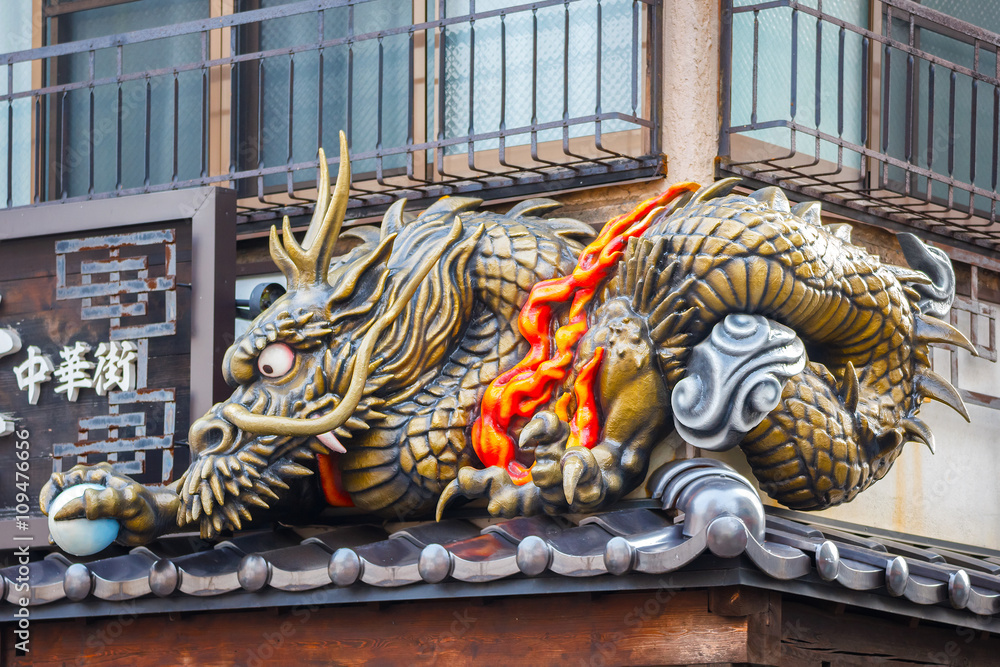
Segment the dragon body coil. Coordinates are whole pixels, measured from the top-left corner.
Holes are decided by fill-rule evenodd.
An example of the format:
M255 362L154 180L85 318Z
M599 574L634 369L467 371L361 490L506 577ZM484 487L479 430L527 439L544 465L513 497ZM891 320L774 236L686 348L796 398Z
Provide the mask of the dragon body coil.
M344 231L361 243L341 257L332 257L348 199L349 160L343 143L336 191L330 196L324 157L317 208L304 242L297 243L286 222L283 237L272 231L271 253L290 287L227 352L224 371L235 392L191 426L192 466L172 488L154 493L101 466L54 477L42 495L43 508L68 484L98 480L123 497L78 501L59 516L81 515L84 501L94 503L87 516L122 514L124 542L143 543L174 526L198 523L209 537L262 513L297 511L319 499L400 518L442 509L455 496L486 498L492 515L601 510L639 485L646 475L651 453L674 429L671 393L689 374L693 352L730 315L760 316L785 328L809 358L787 375L760 421L736 437L764 491L790 508L817 509L848 501L885 474L908 441L934 445L930 429L915 416L924 399L938 399L967 414L956 389L930 370L927 345L937 342L972 348L963 335L939 319L950 305L947 258L913 238L903 244L912 269L890 266L850 243L847 226L823 226L818 202L792 206L777 187L733 195L734 178L703 188L684 183L610 222L599 235L577 220L541 218L559 205L549 200L529 200L502 214L479 211L479 199L445 198L415 217L399 201L388 210L380 229L362 227Z

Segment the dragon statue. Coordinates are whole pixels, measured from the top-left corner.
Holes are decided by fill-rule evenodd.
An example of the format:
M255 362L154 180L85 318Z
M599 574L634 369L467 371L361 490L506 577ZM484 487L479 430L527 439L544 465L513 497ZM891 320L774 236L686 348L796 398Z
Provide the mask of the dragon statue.
M577 220L541 218L559 204L543 199L524 201L503 214L477 210L481 200L446 196L416 217L404 210L405 200L391 205L380 227L342 228L350 184L350 160L341 134L339 174L332 197L323 154L316 210L302 244L297 242L285 217L282 235L271 229L271 255L287 280L288 292L257 318L225 355L224 373L235 392L190 426L192 464L169 488L146 488L104 464L54 474L40 497L43 512L66 487L86 482L101 484L63 506L55 518L118 518L121 544L144 544L169 531L198 526L206 538L275 516L302 520L314 508L339 504L399 519L443 511L456 497L483 498L491 515L584 512L608 507L645 480L652 450L677 428L687 441L708 450L741 446L764 492L793 509L819 509L850 500L886 473L907 442L935 443L928 427L916 415L924 399L940 400L968 417L958 391L929 368L928 343L947 343L975 351L963 335L942 320L954 295L954 276L946 255L908 235L899 235L910 269L890 266L850 243L848 226L823 226L818 202L791 205L777 187L733 195L736 178L703 187L683 182L609 222L598 234ZM341 257L332 256L338 237L360 242Z

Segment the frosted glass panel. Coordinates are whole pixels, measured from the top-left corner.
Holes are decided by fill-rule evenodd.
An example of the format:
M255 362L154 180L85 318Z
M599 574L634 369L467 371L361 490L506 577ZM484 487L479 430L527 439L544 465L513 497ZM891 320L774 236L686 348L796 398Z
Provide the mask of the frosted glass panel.
M0 104L0 175L0 208L9 205L18 206L30 203L31 133L31 98L22 98ZM3 27L0 31L0 54L30 49L32 33L31 12L32 0L5 0L3 8ZM13 77L13 93L31 89L30 63L19 63L14 66ZM4 66L0 71L0 94L8 94L8 70ZM13 145L9 144L11 110L13 114ZM7 159L9 154L12 158L9 171ZM8 180L12 181L8 189Z
M788 7L771 7L757 13L757 63L756 118L753 117L754 12L734 13L733 34L731 115L733 126L749 125L754 119L758 123L793 121L850 143L861 144L864 111L861 107L863 89L866 84L862 79L863 49L861 36L846 30L843 36L843 59L840 54L840 32L835 25L825 23L818 29L816 18ZM868 27L868 0L823 0L822 11L857 26ZM740 133L787 150L792 148L793 131L785 126ZM808 155L816 156L816 138L798 132L795 137L795 150ZM836 163L839 151L833 142L820 141L818 158ZM860 158L857 153L844 152L844 167L860 167ZM838 82L843 77L842 100ZM744 1L733 3L737 6L753 3ZM815 2L802 4L815 7Z
M260 164L265 167L314 160L321 144L331 156L338 150L338 131L351 129L351 150L358 152L374 151L378 146L380 128L382 147L405 146L408 126L409 39L406 33L384 37L381 42L381 73L383 97L379 102L379 39L367 39L353 44L353 70L349 79L349 49L347 44L325 48L322 52L323 74L320 80L320 52L313 50L289 56L274 56L264 60ZM260 51L315 43L320 38L316 13L307 13L260 23ZM353 34L358 35L409 25L412 21L412 4L396 0L374 0L353 6ZM323 40L347 37L351 19L349 7L340 7L324 11ZM352 169L359 174L376 171L375 159L352 161ZM394 155L383 159L382 170L404 167L405 155ZM287 175L279 173L265 177L265 185L286 184ZM264 0L262 8L289 4L297 0ZM323 102L322 137L319 132L320 94ZM292 129L289 148L289 122Z
M91 149L94 156L94 192L114 191L116 186L118 86L111 84L93 88L93 128L90 121L90 88L70 91L66 97L67 128L62 164L68 196L85 195L89 189ZM129 3L73 13L60 18L61 41L77 41L209 17L209 0L138 0ZM177 160L177 180L197 178L201 172L202 77L200 71L181 72L176 78ZM174 141L175 97L174 76L161 76L149 79L150 91L149 155L151 183L169 183L174 173ZM145 121L146 82L139 80L122 84L122 187L142 187L145 178L144 145L147 135ZM123 72L132 72L194 62L201 58L201 38L197 33L123 47ZM89 80L89 56L84 53L66 57L61 65L65 73L60 82L76 82ZM114 76L116 71L116 49L101 49L94 54L94 78Z
M535 14L526 10L498 17L477 19L474 24L475 57L472 53L473 28L466 22L445 28L445 84L444 138L496 131L503 126L508 130L530 125L595 114L613 112L633 115L643 102L642 22L636 23L639 60L634 71L632 55L634 21L641 15L640 7L630 0L572 2L567 8L561 5L539 8ZM476 0L475 11L481 12L526 4L521 0ZM447 17L467 15L470 8L468 0L450 0L446 4ZM601 132L608 133L637 127L620 119L601 122ZM594 135L595 123L571 124L569 137ZM538 132L538 141L560 140L564 135L561 127ZM507 146L530 143L530 133L507 138ZM477 141L475 151L498 147L498 140ZM468 144L451 147L450 152L467 152ZM505 31L505 45L501 40L501 23ZM600 46L600 72L598 68L598 42ZM532 85L537 91L533 100Z
M996 86L959 72L954 75L954 112L951 108L951 70L940 65L932 66L927 60L916 58L914 62L910 161L916 165L995 192L994 129L996 122L994 104ZM914 45L922 51L994 79L997 71L996 53L981 45L977 60L973 42L955 33L936 32L931 27L917 24L914 31ZM924 0L923 5L994 32L1000 31L1000 3L975 3L953 0ZM894 51L889 68L891 116L905 117L906 89L906 63L902 52ZM890 123L889 155L903 159L907 159L905 123ZM908 40L909 22L893 18L890 35L904 43ZM948 201L948 186L935 180L930 184L932 197L940 201ZM911 176L910 187L919 194L927 193L927 179ZM890 168L888 178L898 186L905 185L902 169ZM991 204L986 197L976 196L972 206L982 211L989 211ZM969 204L968 195L961 194L956 204L963 207Z

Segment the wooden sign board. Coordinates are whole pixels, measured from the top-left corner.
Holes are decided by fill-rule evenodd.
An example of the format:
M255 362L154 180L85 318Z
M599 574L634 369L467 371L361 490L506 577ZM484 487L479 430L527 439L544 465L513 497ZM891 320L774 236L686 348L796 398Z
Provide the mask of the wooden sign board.
M43 540L48 536L38 505L38 493L53 472L66 471L80 463L110 462L115 468L147 485L169 484L186 469L190 459L185 442L189 423L227 393L221 373L222 356L234 337L235 198L233 192L212 187L72 204L0 212L0 417L0 535L0 548L9 547L11 534L30 533Z

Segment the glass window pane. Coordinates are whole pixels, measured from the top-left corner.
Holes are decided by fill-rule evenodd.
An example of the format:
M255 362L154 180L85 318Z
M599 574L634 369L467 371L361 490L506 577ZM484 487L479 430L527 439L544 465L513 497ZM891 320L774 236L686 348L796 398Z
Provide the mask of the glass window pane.
M739 133L782 149L791 150L793 138L789 124L809 127L848 143L861 145L863 123L867 122L862 109L863 90L868 83L862 79L864 53L861 35L845 29L843 36L843 60L840 56L840 32L836 25L825 21L819 27L817 18L788 7L770 7L757 12L743 12L733 15L733 34L731 114L732 126L772 123L772 127ZM821 11L856 26L868 27L868 0L823 0ZM827 141L817 142L815 137L799 132L794 138L796 151L836 164L838 160L837 144ZM843 151L843 167L860 169L860 154L850 151ZM754 109L754 60L757 64L756 105ZM838 83L843 76L842 99ZM737 1L736 6L755 3ZM816 1L803 3L817 7ZM780 151L767 154L776 157ZM757 46L754 54L755 30Z
M532 125L569 120L569 137L594 135L595 123L573 120L598 113L618 112L629 116L641 112L644 79L632 57L633 31L638 30L639 50L642 54L641 8L633 0L587 0L566 6L558 5L475 20L474 24L462 22L445 28L445 76L444 137L449 138L522 128ZM524 5L521 0L476 0L475 9L479 12ZM469 0L447 0L445 5L448 18L469 14ZM600 129L605 133L636 128L634 124L621 120L603 120ZM539 131L537 141L560 140L563 136L562 127ZM530 143L532 135L527 131L506 138L506 146ZM475 151L498 147L498 139L475 142ZM450 147L452 153L468 151L467 143ZM471 60L474 29L475 59ZM601 70L596 71L600 54ZM470 119L470 94L473 100Z
M201 71L195 70L149 78L150 114L148 133L146 126L146 82L141 79L121 84L122 160L122 188L141 187L145 179L145 140L149 141L150 182L154 184L196 178L200 175L204 139L201 135L203 100ZM94 158L93 186L96 193L116 189L118 93L117 83L106 83L70 91L66 97L66 133L61 162L68 196L87 194L90 181L90 153ZM208 18L209 0L138 0L128 3L67 14L59 18L59 38L63 43ZM128 73L198 62L201 58L201 38L199 34L189 34L122 47L122 72ZM62 58L59 64L59 83L88 81L90 77L89 54L84 53ZM94 52L94 78L115 77L117 66L115 49L107 48ZM177 126L176 174L174 166L175 122Z
M31 124L31 99L27 97L0 103L0 208L7 206L8 201L14 206L30 204ZM32 37L31 0L11 0L3 6L3 27L0 31L0 54L30 49ZM13 90L8 92L8 72L6 67L0 68L0 94L31 90L31 63L16 63L13 69ZM10 116L11 112L13 116L13 133L10 132ZM12 133L14 142L8 143ZM11 163L8 169L8 156ZM9 190L7 180L11 181Z
M245 164L246 168L269 167L314 160L321 144L330 156L337 151L339 130L349 131L352 152L360 153L406 145L409 111L407 99L409 86L409 36L404 33L379 39L372 37L341 45L309 50L291 55L273 55L262 60L260 123L260 152L257 162ZM396 0L375 0L350 7L338 7L323 12L323 34L321 39L316 12L262 21L259 25L259 52L347 37L351 28L356 36L370 35L379 31L412 24L412 3ZM376 170L376 160L352 160L352 169L361 177ZM384 158L381 169L388 171L405 166L405 155L397 154ZM287 174L277 173L264 177L265 186L286 185ZM295 0L261 0L261 8L292 4ZM380 80L382 93L381 103L379 97ZM322 119L319 111L322 100Z

